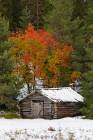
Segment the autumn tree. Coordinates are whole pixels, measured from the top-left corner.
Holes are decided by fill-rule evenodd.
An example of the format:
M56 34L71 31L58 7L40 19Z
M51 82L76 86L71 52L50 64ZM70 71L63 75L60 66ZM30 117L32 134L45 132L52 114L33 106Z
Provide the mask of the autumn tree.
M68 81L67 79L68 83L70 80L71 71L68 75L68 70L71 64L71 56L73 49L71 46L65 45L67 46L62 46L55 38L52 34L48 32L43 29L36 31L30 23L27 29L26 29L24 33L20 33L12 34L11 38L9 39L12 41L13 45L12 50L11 49L13 60L14 58L15 66L14 73L25 83L28 85L28 92L30 92L30 87L35 88L36 84L36 78L42 78L44 81L44 85L46 85L48 87L56 87L62 85L62 81L64 84L64 77L67 77ZM60 74L61 72L63 81L61 80L60 82Z

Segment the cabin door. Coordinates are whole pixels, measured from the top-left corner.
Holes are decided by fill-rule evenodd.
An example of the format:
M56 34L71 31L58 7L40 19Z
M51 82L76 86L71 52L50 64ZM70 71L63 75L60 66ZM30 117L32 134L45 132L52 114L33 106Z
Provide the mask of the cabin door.
M34 118L38 118L43 117L43 102L37 102L33 101L32 106L32 113Z

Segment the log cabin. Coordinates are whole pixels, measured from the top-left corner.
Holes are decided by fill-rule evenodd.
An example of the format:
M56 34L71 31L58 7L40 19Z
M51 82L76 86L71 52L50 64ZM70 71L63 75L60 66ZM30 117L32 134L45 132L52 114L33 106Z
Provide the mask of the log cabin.
M24 98L19 100L18 106L19 105L20 114L22 117L23 118L39 118L52 119L56 119L64 117L69 117L79 115L80 111L79 111L82 104L83 104L84 98L70 87L64 87L60 88L44 88L40 90L33 91L32 93L28 95Z

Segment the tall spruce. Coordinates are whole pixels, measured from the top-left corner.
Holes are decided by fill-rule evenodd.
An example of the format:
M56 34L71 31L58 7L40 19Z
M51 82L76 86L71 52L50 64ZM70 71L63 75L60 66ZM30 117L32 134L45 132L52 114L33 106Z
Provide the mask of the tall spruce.
M21 0L1 0L0 3L0 11L3 16L8 19L11 32L12 31L16 31L17 28L20 28L20 16L22 15L23 5Z
M89 57L89 62L87 63L88 69L88 71L87 72L83 74L83 79L82 90L82 94L85 98L85 104L82 109L82 111L83 115L84 115L88 118L93 119L93 48L87 48L86 52L87 50L88 59Z
M28 22L31 22L38 30L38 28L42 28L46 23L46 19L45 17L47 14L52 8L52 3L51 5L50 0L27 0L29 1L25 0L0 0L0 11L2 14L3 15L9 20L10 30L14 31L18 29L19 28L25 28L26 25L27 27Z
M12 62L10 56L9 50L10 46L10 43L8 41L9 27L9 23L4 19L6 18L0 17L0 109L10 109L14 107L15 105L15 98L17 93L16 90L14 83L14 79L11 74L12 68Z
M49 24L48 28L55 34L56 38L62 42L62 43L66 44L70 44L72 45L74 49L72 65L72 69L77 70L75 71L85 72L83 71L87 69L85 67L86 57L86 53L85 49L87 45L87 28L85 18L82 18L82 19L78 16L81 16L77 14L76 18L73 18L73 13L75 9L75 4L73 0L60 0L58 1L54 0L52 3L54 8L50 14L49 15L48 20Z
M82 93L85 98L85 105L82 110L83 114L88 118L92 118L93 120L93 1L91 0L89 0L88 3L88 13L87 18L88 34L89 37L88 42L88 46L86 50L87 54L88 62L86 62L87 68L87 69L86 73L83 74L83 84Z
M77 18L78 17L82 19L83 18L87 15L88 1L89 0L73 0L74 5L73 9L74 7L73 14L73 19Z
M45 18L48 13L52 8L52 5L49 0L27 0L29 1L23 0L24 3L26 7L24 8L28 8L27 9L30 14L30 17L29 22L31 22L36 28L36 29L44 27L44 26L46 23L46 18Z
M21 14L19 22L20 23L20 27L22 30L26 30L25 29L31 21L30 22L31 17L29 9L28 10L27 6L25 6L22 11L22 16Z

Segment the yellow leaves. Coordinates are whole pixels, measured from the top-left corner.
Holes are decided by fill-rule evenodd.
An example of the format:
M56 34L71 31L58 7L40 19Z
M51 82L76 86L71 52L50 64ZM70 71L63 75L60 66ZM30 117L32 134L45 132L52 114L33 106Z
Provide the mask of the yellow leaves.
M72 47L68 46L63 47L65 48L56 48L53 52L52 56L49 62L49 68L52 73L54 69L55 72L59 70L57 69L60 67L68 67L69 65L70 60L71 62L71 56L73 49L72 51Z
M80 72L76 71L74 71L71 75L71 80L74 81L80 78L81 74Z

